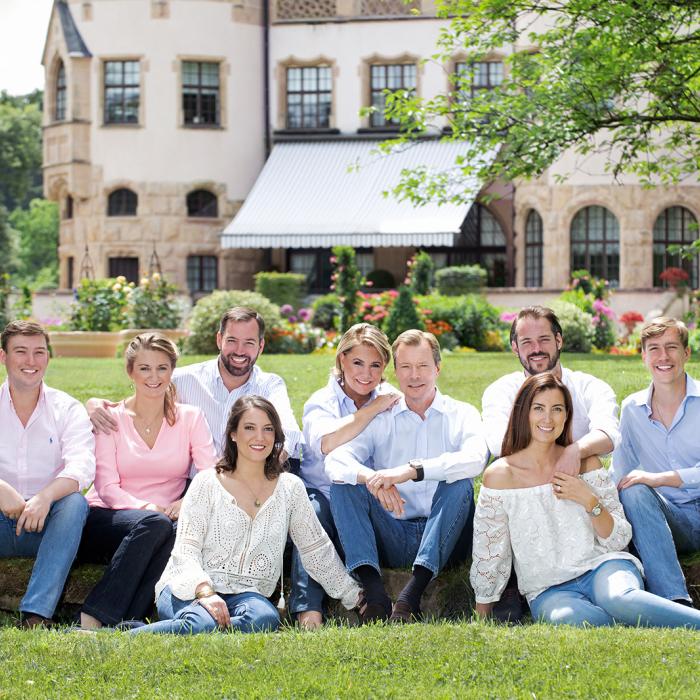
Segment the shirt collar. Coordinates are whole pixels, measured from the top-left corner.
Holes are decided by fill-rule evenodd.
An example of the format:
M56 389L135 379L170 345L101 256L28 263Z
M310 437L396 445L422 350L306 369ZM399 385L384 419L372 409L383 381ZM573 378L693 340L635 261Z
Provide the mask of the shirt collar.
M426 411L426 416L432 411L436 411L440 413L446 413L445 404L445 397L436 386L436 392L433 401ZM405 411L412 412L410 408L407 406L405 396L402 395L401 399L396 403L392 409L392 415L395 416Z
M641 391L634 397L634 402L639 406L647 406L649 416L652 412L653 380L649 385L647 392ZM688 397L700 397L700 384L686 373L686 392L684 400Z
M208 369L211 378L220 385L225 387L223 379L221 375L219 364L219 356L217 356L211 363ZM253 381L257 379L260 369L256 363L253 367L248 378L245 383L235 389L230 391L239 391L248 385Z
M329 378L328 386L330 386L340 405L344 404L352 411L357 410L354 402L344 391L333 371ZM374 400L378 394L378 387L373 389L370 395L369 401Z
M14 406L13 405L8 379L5 380L0 387L0 405ZM40 393L38 398L36 407L43 406L46 402L46 394L45 390L46 386L43 380L40 386Z

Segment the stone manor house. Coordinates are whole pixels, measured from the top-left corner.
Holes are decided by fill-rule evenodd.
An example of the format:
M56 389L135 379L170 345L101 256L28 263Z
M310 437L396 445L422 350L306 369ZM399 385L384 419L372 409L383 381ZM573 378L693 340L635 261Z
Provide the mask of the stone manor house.
M594 156L583 161L568 153L538 180L501 188L491 204L412 208L380 194L397 182L402 168L420 165L447 167L459 153L459 144L427 140L399 155L382 158L375 154L376 143L396 130L380 111L361 117L361 107L382 105L384 88L409 88L426 97L449 89L449 74L460 69L459 54L448 65L420 61L434 53L440 27L432 0L210 0L55 0L45 42L44 182L46 196L60 204L60 286L68 290L76 283L87 246L97 276L123 275L135 281L147 268L154 249L168 278L195 297L216 288L250 288L256 271L270 269L306 273L312 293L329 289L331 245L353 244L363 273L375 272L401 283L407 260L418 247L430 252L438 266L478 262L487 269L490 292L510 295L511 303L564 288L571 270L586 267L638 301L637 308L654 306L663 290L658 274L673 261L665 251L669 242L688 242L698 235L694 225L700 215L700 186L695 182L646 191L633 181L615 185ZM503 55L491 55L477 65L471 90L487 90L503 80ZM698 286L698 260L685 264L694 287ZM563 185L556 176L569 174Z

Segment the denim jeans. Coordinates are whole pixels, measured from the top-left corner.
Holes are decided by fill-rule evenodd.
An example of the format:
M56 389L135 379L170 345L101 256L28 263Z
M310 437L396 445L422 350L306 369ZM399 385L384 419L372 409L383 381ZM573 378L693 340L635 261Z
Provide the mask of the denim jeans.
M632 525L634 546L644 566L647 589L651 592L668 599L690 599L677 552L688 554L700 550L700 499L681 505L671 502L651 487L640 484L620 490L619 494L627 518Z
M289 609L292 616L305 611L314 611L323 612L324 588L310 576L303 567L297 548L294 546L292 551L291 570L291 590L289 602ZM337 541L337 535L329 501L318 489L307 488L308 497L321 525L338 550Z
M88 512L88 506L84 497L78 493L72 493L52 503L41 532L23 532L19 537L15 534L16 522L0 513L0 557L35 557L36 559L28 586L19 608L23 614L34 613L46 618L52 618L61 595L69 572L78 550L82 531Z
M700 630L700 611L673 602L644 590L641 576L634 563L625 559L615 559L604 562L595 569L567 582L550 587L529 603L534 619L556 625L562 624L576 626L610 626L617 623L633 626L654 627L685 627Z
M188 601L182 600L173 595L168 585L161 592L157 601L157 608L160 621L130 630L130 634L153 633L189 635L216 631L218 627L216 622L207 610L197 601ZM218 594L226 602L231 618L231 629L243 633L270 631L276 631L280 624L279 612L268 599L256 592L247 592L238 594Z
M427 568L436 576L445 566L455 548L468 552L471 540L474 509L472 480L464 479L452 483L440 482L433 496L429 518L406 520L396 519L382 507L378 500L371 495L365 485L331 484L331 509L345 557L347 569L351 572L362 565L370 565L380 572L380 567L401 568L418 565Z
M82 612L89 614L107 625L114 625L123 620L142 619L147 616L153 605L156 585L167 563L175 540L176 523L162 513L139 509L116 510L92 507L88 516L78 556L79 561L108 564L103 576L88 595L82 608Z

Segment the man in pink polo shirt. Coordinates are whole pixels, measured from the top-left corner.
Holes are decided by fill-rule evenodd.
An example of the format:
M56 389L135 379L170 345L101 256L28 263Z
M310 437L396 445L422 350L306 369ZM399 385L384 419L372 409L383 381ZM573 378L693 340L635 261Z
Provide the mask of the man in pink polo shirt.
M95 471L94 442L92 426L82 405L66 393L46 386L42 381L49 362L48 336L39 324L26 321L14 321L7 325L0 336L0 360L7 370L7 379L0 387L0 541L0 557L36 557L28 588L20 604L21 626L27 628L50 624L54 612L79 545L89 506L79 491L92 483Z

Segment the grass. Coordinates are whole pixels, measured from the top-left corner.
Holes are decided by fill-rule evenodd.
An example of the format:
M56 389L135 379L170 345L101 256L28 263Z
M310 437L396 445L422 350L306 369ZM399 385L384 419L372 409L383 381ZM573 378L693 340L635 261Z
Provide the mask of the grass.
M578 630L537 625L509 628L483 623L463 622L355 629L330 627L310 635L290 629L267 635L215 635L192 638L131 638L115 632L88 636L58 631L23 633L8 627L0 628L0 698L89 697L247 697L382 697L557 698L561 697L690 698L698 694L692 679L700 670L698 634L686 631L623 629ZM119 399L130 392L121 360L53 360L49 366L47 382L83 400L94 395ZM507 354L470 354L445 357L440 382L441 391L479 406L483 389L498 376L518 368L516 359ZM261 367L284 376L297 418L309 393L325 384L333 356L261 356ZM648 384L648 375L639 358L572 355L565 358L565 366L590 372L610 383L620 399ZM700 376L700 362L690 362L688 372ZM204 359L183 357L181 364Z

